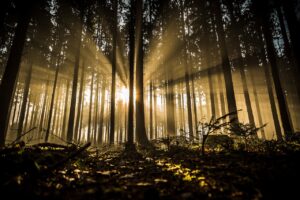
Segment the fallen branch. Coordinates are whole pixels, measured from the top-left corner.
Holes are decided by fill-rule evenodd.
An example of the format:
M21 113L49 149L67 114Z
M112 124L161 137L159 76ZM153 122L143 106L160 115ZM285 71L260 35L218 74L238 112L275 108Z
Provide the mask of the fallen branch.
M59 161L46 169L46 171L50 172L51 171L60 167L70 160L74 158L80 154L90 146L91 144L89 141L88 143L78 149L77 151L73 152L68 156L60 161Z
M10 144L9 145L13 146L15 144L23 137L27 134L36 129L38 127L34 127L32 128L26 132L22 134L18 137Z

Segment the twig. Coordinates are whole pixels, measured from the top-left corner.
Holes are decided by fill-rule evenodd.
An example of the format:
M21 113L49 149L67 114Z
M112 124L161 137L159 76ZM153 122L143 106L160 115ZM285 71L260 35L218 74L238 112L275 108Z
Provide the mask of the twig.
M11 146L15 144L17 142L23 137L27 134L31 132L32 131L38 127L34 127L32 128L18 137L10 144Z

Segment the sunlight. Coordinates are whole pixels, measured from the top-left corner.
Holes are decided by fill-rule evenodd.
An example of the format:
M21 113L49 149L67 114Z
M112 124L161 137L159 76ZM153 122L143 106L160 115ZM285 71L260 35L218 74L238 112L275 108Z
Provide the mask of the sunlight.
M122 101L123 103L127 103L129 100L129 89L124 87L117 89L116 96L116 100L118 101Z

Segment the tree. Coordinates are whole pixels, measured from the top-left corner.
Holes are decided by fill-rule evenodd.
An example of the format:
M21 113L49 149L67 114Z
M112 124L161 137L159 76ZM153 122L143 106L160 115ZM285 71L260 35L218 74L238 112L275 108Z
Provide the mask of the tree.
M113 13L112 32L113 39L112 40L113 51L112 54L112 76L111 95L111 111L110 124L110 128L109 143L112 144L114 143L115 127L115 105L116 77L116 70L117 64L116 60L117 38L117 27L118 21L117 17L118 9L118 4L117 0L113 0Z
M70 109L68 126L67 133L67 140L68 142L72 142L73 138L74 126L75 110L77 94L77 89L78 75L80 59L80 54L82 35L83 26L84 10L83 5L80 5L80 20L78 26L78 31L76 35L77 37L76 51L75 58L75 63L73 75L72 89L71 100Z
M187 101L188 115L189 133L190 138L192 139L194 135L193 130L192 107L191 102L190 81L190 74L189 76L190 71L190 67L188 63L188 59L187 40L185 33L186 24L184 18L184 7L183 0L180 0L180 15L182 26L182 30L181 28L182 33L184 46L183 59L185 71L185 76L184 74L186 91Z
M9 123L9 119L12 97L14 93L16 82L17 76L19 71L21 59L26 37L27 31L28 26L31 18L31 15L34 3L34 0L24 2L24 1L17 1L17 7L19 11L18 21L10 53L2 79L0 87L0 130L0 146L4 146L7 129Z
M24 121L25 114L27 102L29 91L30 84L32 72L32 63L29 63L29 67L26 78L24 86L23 96L21 109L20 114L18 125L17 139L18 138L20 138L22 134Z
M267 1L263 1L254 0L253 5L256 12L257 19L263 33L266 44L266 48L268 59L270 63L272 76L274 83L276 95L279 107L279 110L285 135L288 136L291 134L293 130L289 115L289 110L288 109L286 100L285 95L283 92L282 86L280 80L278 69L278 66L276 60L276 56L273 44L272 34L271 32L269 20L269 12L265 12L270 8ZM278 139L281 140L280 135L278 135Z
M221 53L222 67L224 75L225 82L226 94L228 105L228 109L229 113L233 113L238 110L237 109L235 96L233 84L232 77L231 67L228 55L227 47L225 38L225 34L222 22L222 20L221 5L219 0L216 0L213 5L213 6L216 16L217 34L218 34L220 50ZM230 120L235 119L238 123L238 117L233 115L229 115Z
M134 1L136 0L131 0L130 3L130 7L129 26L128 30L129 40L129 94L128 113L128 117L127 136L127 141L126 148L129 150L134 148L134 144L133 137L134 132L133 122L134 106L133 102L134 98L134 91L133 93L134 87L134 48L135 44L134 27L134 18L135 20L134 13Z
M144 105L144 68L143 64L144 60L143 59L144 55L143 36L143 1L141 0L137 0L136 3L136 28L135 26L136 42L135 49L137 52L135 53L137 62L136 65L136 120L136 138L138 143L144 146L148 146L150 144L146 134L145 122Z

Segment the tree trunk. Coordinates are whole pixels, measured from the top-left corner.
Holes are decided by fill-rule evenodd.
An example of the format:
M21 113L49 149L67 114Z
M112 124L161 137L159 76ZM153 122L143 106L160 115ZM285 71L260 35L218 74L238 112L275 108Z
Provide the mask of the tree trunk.
M92 67L92 75L90 89L90 97L89 108L88 123L88 130L87 141L90 142L91 142L92 122L92 115L93 99L93 92L94 76L94 71Z
M99 127L98 132L98 144L102 144L103 140L103 129L104 123L103 125L104 118L103 120L104 116L104 109L105 101L104 103L105 99L105 83L102 83L101 96L101 100L100 115Z
M268 7L267 2L261 2L263 3L259 5L264 9L259 13L261 17L260 18L259 22L261 26L265 38L267 54L270 63L272 76L273 77L276 95L279 107L279 109L285 136L290 136L293 130L291 121L289 115L289 111L287 105L287 104L280 80L278 66L276 60L276 54L274 49L273 42L272 33L269 24L269 14L264 11L268 9ZM280 137L277 139L281 140L280 135L277 135Z
M259 125L261 128L264 124L263 123L261 112L261 111L258 98L256 85L255 82L254 75L252 71L253 70L249 70L250 75L250 79L252 83L253 95L254 95L255 105L256 106L258 119ZM246 56L248 68L249 68L256 66L257 68L258 64L258 60L257 62L255 62L255 58L252 56L251 58L246 52ZM266 137L265 132L263 127L261 130L262 138L265 139L266 139Z
M76 53L74 71L73 75L72 90L71 100L70 109L69 118L67 136L67 141L72 143L74 131L74 126L75 110L76 106L77 90L78 75L80 59L81 40L82 36L83 22L83 11L80 11L80 18L77 42L76 49Z
M85 62L83 62L81 72L80 87L79 92L79 96L77 110L76 120L75 125L74 136L74 140L77 142L78 133L80 129L79 128L80 121L80 117L82 114L81 106L83 97L84 97L84 89L85 83L84 85L85 73Z
M211 117L216 118L215 100L214 98L215 98L213 83L212 77L213 75L214 74L210 71L213 69L208 69L207 71L208 75L209 89L211 108Z
M11 101L12 101L15 88L16 81L20 66L21 59L26 37L27 31L31 16L31 11L33 6L32 1L22 1L18 6L21 12L18 19L18 25L17 25L12 45L6 66L1 82L0 89L0 121L0 146L4 146L6 134L9 122L9 118L11 105Z
M67 114L68 110L69 94L69 88L70 82L68 79L67 81L65 94L66 96L65 95L64 111L63 115L62 130L62 138L65 139L66 139L66 128Z
M190 80L190 76L189 74L190 72L188 63L187 41L185 33L185 26L186 26L184 18L184 9L183 0L180 0L180 14L182 26L182 31L184 46L184 51L183 55L185 72L185 82L187 101L188 115L189 133L190 139L192 139L194 135L193 132L193 127L192 110L190 88L190 84L189 86Z
M98 120L99 106L99 79L100 81L99 73L97 73L96 90L95 104L94 115L95 116L94 119L94 126L93 137L94 135L93 144L95 144L96 146L97 142L97 138L98 128L99 128L97 124L98 124Z
M150 96L150 118L149 116L150 120L149 120L150 122L150 139L153 139L153 84L152 80L151 80L149 88Z
M156 140L158 138L158 134L157 125L158 124L157 119L157 97L156 90L155 88L153 92L154 104L154 136Z
M47 81L45 85L45 90L44 95L43 104L40 120L39 127L39 131L40 133L44 131L43 127L44 123L45 115L47 100L48 94L49 82L50 82L49 80L49 76L47 76Z
M290 42L289 41L285 24L284 18L280 5L276 4L276 9L278 16L281 32L284 43L284 49L286 56L286 57L289 61L289 65L294 69L295 75L297 78L300 74L300 59L296 57L295 60L293 56L294 55L290 46ZM298 97L300 97L300 82L297 80L293 80L296 86ZM299 23L298 27L300 25ZM296 52L295 55L296 56ZM299 41L300 43L300 40Z
M298 69L299 71L300 69L300 37L299 39L300 31L300 24L297 18L295 11L295 7L293 4L292 0L288 1L284 0L281 0L283 7L284 13L287 23L289 31L291 41L294 55L297 63Z
M134 129L133 125L134 115L133 117L134 105L133 103L134 99L134 91L133 93L134 87L134 50L135 46L134 27L134 19L135 21L134 12L134 0L131 0L130 14L129 29L129 94L128 113L128 118L127 137L127 143L128 147L133 146L133 133Z
M166 84L166 101L167 119L167 132L168 136L174 136L176 135L175 120L175 113L174 108L175 110L174 99L174 82L171 78L171 80L168 80L168 84Z
M54 105L54 99L56 91L57 79L58 79L59 65L60 62L58 61L58 64L57 64L55 73L54 82L52 93L50 106L49 113L48 123L47 126L45 138L45 142L48 142L49 137L50 129L52 118L53 109ZM57 59L59 60L61 59Z
M237 56L236 67L240 69L239 70L241 76L242 84L247 112L249 121L250 124L255 125L255 123L252 109L250 97L248 89L248 86L246 78L245 68L245 64L242 59L242 50L240 45L241 43L239 36L241 34L237 31L234 31L233 38L232 38L236 52ZM239 30L242 28L237 26L239 26L233 13L234 9L231 1L228 5L229 7L229 11L230 13L233 26L234 27L238 27L235 29Z
M230 65L227 48L225 37L225 33L223 27L221 10L221 6L219 0L216 0L214 5L216 17L217 32L219 40L220 51L221 53L222 67L224 75L225 83L226 93L228 108L229 113L236 112L237 110L235 95L232 78L231 66ZM230 121L237 122L238 122L238 116L237 114L235 115L229 115Z
M19 139L23 131L23 126L25 115L26 108L30 85L32 73L32 63L30 63L26 78L24 85L24 89L22 103L18 125L17 139L18 137Z
M117 26L118 20L117 18L118 4L117 0L113 0L114 13L113 20L113 24L112 28L113 34L113 39L112 43L113 47L112 58L112 76L111 95L111 105L110 103L111 109L110 126L109 143L111 146L114 142L115 130L115 101L116 81L116 71L117 63L116 59L117 39Z
M136 61L137 59L136 68L136 122L136 138L138 143L144 146L148 146L150 144L146 133L145 123L144 106L144 77L143 79L144 74L143 57L144 57L143 36L143 2L142 0L138 0L137 2L136 0L136 28L135 32L136 36L136 56L137 54Z

